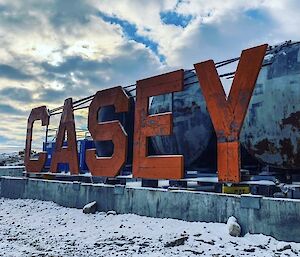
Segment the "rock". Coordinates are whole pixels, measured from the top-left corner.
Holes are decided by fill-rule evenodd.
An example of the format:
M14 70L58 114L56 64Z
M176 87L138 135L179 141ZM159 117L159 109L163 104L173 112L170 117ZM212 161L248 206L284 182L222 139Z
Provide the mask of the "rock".
M111 210L106 213L107 216L112 215L116 215L117 213L115 211Z
M255 248L251 248L247 249L247 248L243 250L246 252L255 252Z
M241 228L239 224L237 223L237 219L235 217L231 216L231 218L230 216L227 222L227 225L229 232L230 235L235 237L239 237L241 233Z
M229 233L230 235L235 237L239 237L241 233L241 228L239 224L235 222L233 223L231 223L228 227Z
M94 245L94 247L101 247L103 245L99 242L95 242Z
M279 242L276 247L277 251L285 251L286 250L291 249L291 245L285 242Z
M184 245L185 242L188 238L188 236L183 236L185 237L181 237L176 239L169 242L166 242L164 246L165 247L173 247L177 246Z
M227 225L230 225L228 224L236 222L237 224L237 220L234 216L230 216L227 221Z
M264 245L257 245L257 247L263 250L267 249L268 248Z
M214 245L215 245L215 240L206 241L202 239L196 239L194 240L199 241L207 244Z
M87 204L83 207L83 213L88 214L94 214L96 212L97 206L97 202L95 201L92 202Z
M201 255L199 256L203 255L204 251L201 251L201 252L189 249L183 250L186 252L190 252L194 254L195 255ZM220 255L216 256L218 255L214 256L214 254L211 256L216 257L218 257Z

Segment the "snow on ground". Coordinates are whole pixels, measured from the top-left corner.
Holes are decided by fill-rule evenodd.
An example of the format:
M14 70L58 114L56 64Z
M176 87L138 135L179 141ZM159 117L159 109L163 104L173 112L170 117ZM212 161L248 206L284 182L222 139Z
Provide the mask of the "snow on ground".
M50 202L31 200L14 200L0 198L0 256L11 256L15 257L22 256L61 256L65 257L72 256L86 256L90 257L99 256L162 256L166 257L173 256L210 256L219 257L224 256L228 257L235 256L300 256L300 244L280 242L271 237L261 235L252 235L248 234L243 237L237 238L229 236L226 224L218 223L188 222L172 219L164 219L144 217L132 214L116 215L104 213L88 214L83 214L82 210L62 207ZM279 248L290 248L285 250Z
M13 152L11 153L0 153L0 166L9 166L24 165L24 154L21 152Z

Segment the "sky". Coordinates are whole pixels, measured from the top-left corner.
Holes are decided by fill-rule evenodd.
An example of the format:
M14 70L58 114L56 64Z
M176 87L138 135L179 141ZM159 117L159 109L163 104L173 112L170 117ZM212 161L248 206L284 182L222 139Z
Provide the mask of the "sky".
M71 97L75 100L93 94L98 90L119 85L124 86L134 83L138 80L181 68L188 69L193 68L193 64L210 59L217 61L239 56L243 49L266 43L273 45L288 40L300 40L300 1L294 0L211 0L207 1L203 0L106 0L0 0L0 147L0 151L20 150L24 148L25 142L27 119L32 108L45 105L50 109L62 105L65 98ZM77 113L76 120L78 129L86 127L86 111ZM43 139L39 122L35 128L34 141L35 145L40 145ZM55 117L50 123L57 124L60 117Z

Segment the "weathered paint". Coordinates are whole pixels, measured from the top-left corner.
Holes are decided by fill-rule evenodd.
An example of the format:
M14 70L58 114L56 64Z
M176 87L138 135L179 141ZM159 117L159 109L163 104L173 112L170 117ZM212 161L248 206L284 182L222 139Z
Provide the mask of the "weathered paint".
M73 174L79 174L79 167L78 152L76 140L76 136L74 116L73 110L72 97L65 100L63 111L60 122L57 136L55 146L55 150L53 154L50 168L50 172L57 172L59 163L69 163L70 173ZM65 140L65 133L67 133L67 147L64 147L63 144Z
M49 124L49 117L50 117L47 109L46 106L42 106L32 109L32 110L29 116L27 124L26 144L25 147L25 157L24 162L27 172L41 172L45 164L47 157L47 153L45 152L40 152L37 160L31 159L31 147L32 139L33 125L35 121L40 120L41 120L42 124L42 126L48 126Z
M134 123L134 119L135 101L133 96L128 91L123 89L129 98L129 110L125 112L116 112L114 106L104 106L99 109L98 116L98 123L102 122L106 122L116 120L120 122L124 129L127 135L128 141L127 148L127 160L126 164L132 165L133 155L133 145ZM113 155L114 147L113 143L110 141L95 141L95 145L98 156L104 156L108 157Z
M129 98L120 85L119 87L98 91L92 101L89 108L88 123L88 128L94 141L105 141L112 140L114 147L114 154L110 157L102 157L96 155L96 149L90 149L86 151L86 162L90 171L93 176L108 176L113 177L118 175L126 161L127 155L127 135L121 123L117 120L106 122L102 122L98 123L98 113L100 108L106 106L114 106L117 113L118 112L127 112L129 108Z
M300 43L275 47L273 51L269 51L264 60L265 66L261 68L242 128L240 136L241 147L244 147L254 158L258 160L264 165L269 165L276 168L289 170L292 169L300 170L300 62ZM182 92L174 93L173 104L174 128L173 132L175 136L166 138L160 137L153 138L155 149L160 154L169 153L179 153L185 155L185 164L188 165L193 161L191 158L198 157L191 154L192 150L200 155L206 149L196 148L195 143L207 146L205 137L202 144L199 139L211 134L210 127L206 125L204 130L202 129L200 135L195 132L192 127L187 130L177 129L177 123L193 124L194 128L207 124L207 120L192 120L198 110L189 107L189 101L199 95L206 105L197 80L193 79L194 84L190 85ZM155 97L151 106L154 113L164 109L171 110L171 94ZM177 107L175 102L181 93L184 94L182 98L188 114L181 112L175 112ZM216 153L210 152L210 156Z
M263 163L277 168L286 169L300 169L300 72L300 44L294 44L279 48L268 54L265 59L265 63L269 63L270 65L263 67L260 72L253 95L250 102L248 111L241 134L241 143L248 151L253 156Z
M172 179L178 179L183 178L184 168L183 156L179 155L174 156L163 155L165 156L148 156L148 137L159 135L170 135L172 132L172 114L168 113L153 115L148 115L149 101L149 97L174 92L183 90L183 79L184 73L182 69L178 71L172 72L146 79L137 81L137 94L134 136L134 149L133 172L133 177L138 177L154 179L161 179L165 178Z
M213 127L207 108L206 103L198 83L197 77L195 73L190 71L184 71L184 88L182 91L153 97L149 111L151 115L154 114L172 111L173 119L173 135L150 137L156 154L180 154L184 156L185 168L190 168L193 164L202 154L206 150L211 139L214 134Z
M267 49L267 45L260 46L244 50L243 49L228 98L226 96L221 82L213 61L211 60L200 63L194 65L200 84L204 96L206 100L207 105L218 140L218 177L220 182L240 182L241 178L240 171L240 163L239 136L255 84Z

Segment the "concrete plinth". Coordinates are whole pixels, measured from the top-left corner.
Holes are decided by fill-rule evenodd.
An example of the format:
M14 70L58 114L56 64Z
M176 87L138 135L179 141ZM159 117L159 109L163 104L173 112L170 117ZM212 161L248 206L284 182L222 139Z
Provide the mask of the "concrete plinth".
M0 176L10 176L19 177L23 176L23 172L25 172L25 167L23 166L0 166Z

